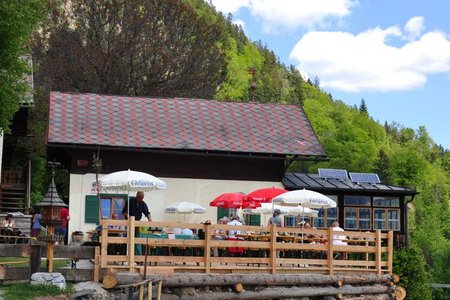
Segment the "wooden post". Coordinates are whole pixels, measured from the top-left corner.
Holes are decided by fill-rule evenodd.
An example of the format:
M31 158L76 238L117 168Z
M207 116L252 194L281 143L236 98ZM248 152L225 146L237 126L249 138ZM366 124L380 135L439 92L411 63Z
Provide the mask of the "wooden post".
M144 298L144 286L142 283L139 287L139 300L143 300Z
M389 231L388 234L388 262L387 260L388 268L388 274L392 275L393 269L393 231Z
M96 246L98 247L95 247L94 256L94 281L95 283L99 283L100 267L99 263L100 257L100 247Z
M376 271L378 275L381 274L381 260L382 256L381 249L381 232L380 230L376 230L375 234L376 244L376 251L375 255L376 263Z
M30 243L30 256L29 273L29 277L30 279L32 274L40 271L41 255L41 245L31 245Z
M55 241L53 240L48 240L47 243L47 272L53 272L53 257ZM52 226L48 226L48 236L52 238L54 238L54 234L55 228Z
M152 294L153 282L152 280L148 280L147 283L147 299L150 300L152 299Z
M129 216L128 229L128 262L129 270L132 274L134 272L134 268L133 268L135 256L135 217L133 216Z
M333 258L334 254L333 249L333 230L331 226L329 229L328 227L327 249L328 247L327 260L328 274L331 275L333 275Z
M211 265L210 258L211 260L211 248L210 243L211 245L211 240L212 236L210 228L210 224L208 223L209 224L204 224L205 241L204 246L204 263L205 271L208 275L210 273Z
M100 220L101 228L101 266L103 267L107 267L108 259L107 261L108 256L107 252L108 246L108 227L102 219Z
M277 252L276 249L276 229L275 224L271 224L270 229L270 260L269 264L271 268L271 273L272 275L276 275Z

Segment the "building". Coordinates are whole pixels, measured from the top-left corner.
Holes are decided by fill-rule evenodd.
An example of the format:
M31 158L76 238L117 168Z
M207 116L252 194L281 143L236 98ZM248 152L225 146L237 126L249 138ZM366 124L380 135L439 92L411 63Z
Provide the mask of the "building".
M163 179L168 185L165 190L146 193L145 199L150 208L154 220L184 220L180 216L163 214L164 207L174 202L189 201L205 206L219 194L227 192L250 192L256 189L273 186L282 187L282 179L289 164L295 160L326 160L325 153L302 108L296 105L226 102L210 100L171 98L151 98L54 92L50 93L48 136L47 140L49 159L62 163L70 171L69 209L71 213L69 232L77 230L84 231L95 228L98 218L98 203L93 186L95 175L92 165L93 153L99 153L103 165L102 174L129 169L146 172ZM127 194L102 195L102 215L108 217L113 213L121 211ZM187 217L186 221L216 220L218 211L213 207L209 207L205 215Z

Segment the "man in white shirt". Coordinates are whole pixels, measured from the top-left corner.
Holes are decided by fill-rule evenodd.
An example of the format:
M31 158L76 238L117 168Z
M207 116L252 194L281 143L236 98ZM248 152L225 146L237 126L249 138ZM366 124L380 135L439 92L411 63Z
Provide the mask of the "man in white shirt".
M227 225L242 226L243 224L239 221L239 217L235 215L236 216L232 216L231 221L227 223ZM235 234L240 234L240 230L234 230L232 229L228 231L228 237L231 238L235 238Z
M347 242L343 241L347 238L345 235L333 235L333 245L347 245ZM339 223L336 221L332 223L332 230L335 231L343 231L345 230L340 227L339 228Z

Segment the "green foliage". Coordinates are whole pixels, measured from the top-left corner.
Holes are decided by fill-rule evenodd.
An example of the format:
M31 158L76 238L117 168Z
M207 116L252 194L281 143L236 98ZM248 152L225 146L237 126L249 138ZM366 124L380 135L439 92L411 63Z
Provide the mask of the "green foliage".
M55 286L51 285L33 285L29 283L23 283L19 284L16 284L5 286L4 291L5 289L4 300L15 300L19 299L24 300L31 300L39 296L45 296L68 295L74 292L73 287L69 285L66 289L62 290Z
M393 272L401 277L399 285L404 287L407 292L407 300L425 300L432 299L429 285L430 275L426 272L424 259L419 249L415 246L411 246L406 249L398 250L394 251L394 257Z
M216 99L225 100L242 101L250 99L250 93L249 89L252 78L251 74L249 73L249 69L252 68L260 69L263 63L263 59L255 46L249 43L243 46L241 50L238 49L238 45L236 40L230 37L228 42L229 46L227 50L227 78L221 85L215 96Z
M10 0L2 0L0 3L0 93L0 129L9 133L9 126L14 114L19 108L19 104L26 99L29 88L28 84L24 79L25 74L29 74L30 70L25 60L20 57L29 53L28 46L30 36L43 16L44 12L44 2L40 0L26 0L22 1Z

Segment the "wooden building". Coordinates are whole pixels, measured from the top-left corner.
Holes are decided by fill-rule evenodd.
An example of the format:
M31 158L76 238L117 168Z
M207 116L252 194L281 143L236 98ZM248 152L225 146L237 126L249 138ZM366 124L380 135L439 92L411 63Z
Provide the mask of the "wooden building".
M69 204L72 217L69 232L75 230L87 231L93 229L98 221L98 203L93 184L95 176L92 166L93 153L99 153L103 163L102 174L129 169L146 172L163 179L167 184L166 190L147 193L145 198L155 221L178 221L180 216L163 214L164 207L174 202L189 201L208 207L208 212L200 217L190 216L185 221L198 222L205 220L215 221L224 212L208 206L208 202L224 192L241 192L248 193L256 189L275 186L292 190L306 188L326 194L338 202L338 210L321 210L312 225L319 228L328 227L337 219L345 230L394 230L398 247L406 243L407 222L406 205L417 194L414 190L386 185L379 182L366 182L351 180L345 170L323 171L327 175L285 172L293 160L323 160L327 157L302 108L296 105L226 102L209 100L171 98L148 98L105 95L52 92L50 96L48 136L49 161L55 159L63 164L70 171L70 189ZM122 195L102 195L102 215L109 218L113 212L121 212L126 196ZM295 226L298 220L293 221L287 216L286 223ZM259 218L248 223L259 225Z
M165 206L177 201L190 201L208 207L207 214L199 216L187 216L185 221L217 220L217 208L207 206L211 200L224 192L241 192L248 193L256 189L275 186L282 187L281 180L290 162L294 160L326 160L325 153L302 108L298 105L228 102L209 100L170 98L148 98L105 95L52 92L49 100L48 159L62 163L70 171L69 209L71 213L69 232L76 230L87 231L95 228L98 218L98 202L92 185L95 178L92 162L93 153L99 153L103 167L100 175L128 169L149 173L162 179L168 184L165 190L146 193L145 198L155 221L178 221L183 216L163 214ZM127 195L102 195L102 212L105 217L109 217L115 211L120 213Z

